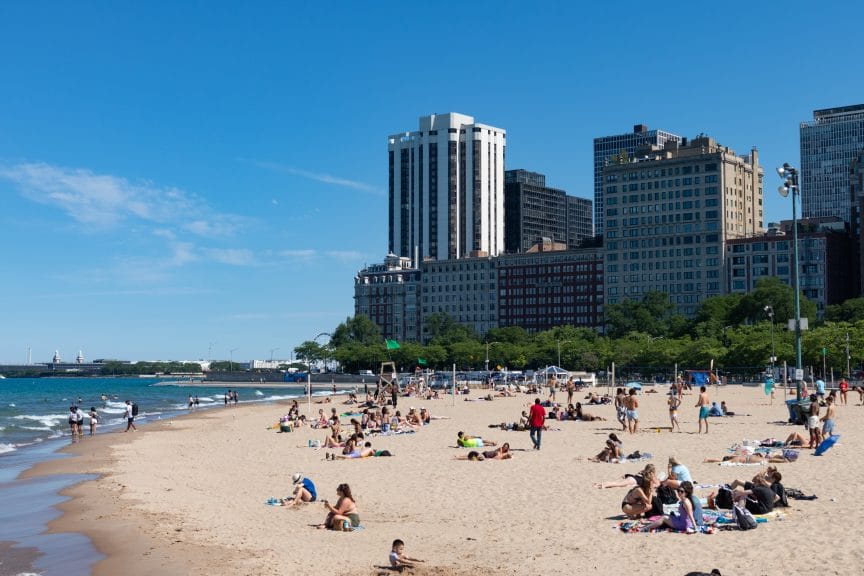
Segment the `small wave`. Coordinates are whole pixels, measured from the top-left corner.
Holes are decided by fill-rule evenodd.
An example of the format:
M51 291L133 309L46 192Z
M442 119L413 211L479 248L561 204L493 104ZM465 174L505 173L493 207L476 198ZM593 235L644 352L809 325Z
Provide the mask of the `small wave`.
M0 443L0 454L11 452L16 450L16 446L15 446L11 444L6 444Z
M206 397L199 397L199 401L203 403L204 402L209 402L211 403L216 401L213 398L204 396Z
M16 404L14 403L9 403L8 406L11 407L16 407Z
M50 431L53 429L50 427L40 427L24 426L19 427L24 430L39 431Z
M264 396L264 393L259 390L255 390L255 395L258 396Z
M126 412L125 407L123 408L103 408L97 411L104 413L109 414L121 414Z
M18 420L30 420L38 422L47 427L51 428L67 421L68 417L66 414L56 414L52 415L23 415L15 416L11 419Z
M106 400L105 402L105 406L111 408L120 408L124 410L125 411L126 406L125 402L118 401Z

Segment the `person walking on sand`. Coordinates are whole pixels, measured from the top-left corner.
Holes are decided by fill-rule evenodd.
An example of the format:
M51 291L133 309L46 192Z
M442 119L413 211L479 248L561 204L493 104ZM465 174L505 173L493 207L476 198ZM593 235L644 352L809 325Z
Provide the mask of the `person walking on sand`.
M677 426L679 432L681 432L680 425L678 419L677 411L680 406L681 402L680 397L674 394L670 394L668 401L669 415L671 423L671 429L674 433L676 426Z
M840 392L840 396L842 404L847 405L847 397L849 386L849 384L845 377L842 377L838 384L838 387Z
M699 429L698 433L702 433L702 426L704 421L705 433L708 434L708 419L710 408L710 400L706 386L700 386L700 393L697 402L695 406L699 408L699 415L698 417Z
M830 396L826 400L826 406L827 404L826 413L819 420L823 422L822 435L823 439L827 439L834 434L835 422L835 416L836 408L834 402L834 397Z
M71 430L71 434L74 440L78 435L78 430L77 409L74 405L70 407L70 412L68 417L68 421L70 425Z
M83 428L85 417L85 415L80 406L76 406L76 414L78 433L78 437L83 437L84 433L83 432Z
M138 430L134 424L134 419L133 408L132 404L129 400L125 400L125 410L127 421L127 428L124 432L128 432L131 428L134 432Z
M91 436L95 435L96 428L98 421L98 415L94 406L90 408L89 416L90 420L89 424L90 428L90 434Z
M638 400L636 396L637 392L635 388L631 388L628 395L624 401L626 411L627 429L629 433L633 434L637 432L638 426Z
M567 392L568 402L567 400L568 405L573 404L573 397L575 389L575 385L571 376L567 382L566 388Z
M624 389L619 387L616 392L616 396L614 401L614 405L616 410L616 418L622 426L622 431L627 431L626 414L626 408L625 404L626 396Z
M530 437L533 444L533 448L536 450L541 450L541 444L542 430L544 425L546 414L545 410L541 404L540 398L535 398L535 400L529 411L529 415Z

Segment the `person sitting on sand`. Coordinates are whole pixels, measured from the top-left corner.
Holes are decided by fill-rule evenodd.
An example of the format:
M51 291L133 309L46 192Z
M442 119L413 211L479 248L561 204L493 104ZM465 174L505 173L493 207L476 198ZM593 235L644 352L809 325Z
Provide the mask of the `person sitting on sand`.
M522 411L520 418L517 425L517 430L522 431L527 430L529 425L529 419L528 415L526 411Z
M509 443L504 443L502 446L494 450L486 451L482 452L485 459L494 459L498 460L511 459L513 454L510 451L510 447Z
M454 456L455 460L480 461L485 460L485 457L480 452L472 450L467 453L467 455L460 455Z
M407 417L408 424L414 427L422 427L423 423L417 410L412 406L409 410Z
M425 407L421 407L419 417L421 424L426 425L431 424L431 414L427 411Z
M547 414L547 419L561 420L559 407L556 404Z
M371 457L376 455L376 451L372 447L371 442L367 441L362 449L357 449L353 450L349 453L340 455L327 453L324 458L328 460L345 459L354 459Z
M606 419L598 416L592 415L588 413L583 411L581 403L577 402L575 406L575 415L577 419L585 421L605 421Z
M515 396L510 390L508 387L505 387L499 391L497 395L500 397L513 397Z
M730 412L725 401L721 401L720 408L724 416L734 416L736 412Z
M414 563L425 562L422 560L409 557L404 554L404 542L400 539L393 540L393 542L389 558L390 566L400 572L403 568L414 568Z
M697 527L703 524L701 507L698 500L693 494L693 482L685 481L675 490L679 499L679 506L677 514L662 517L648 526L648 530L653 530L663 526L667 526L677 531L690 533L695 531Z
M641 485L644 476L650 474L656 477L656 469L654 465L649 462L643 469L643 470L635 474L625 474L623 480L608 482L595 483L594 487L601 489L608 488L626 487L630 488Z
M771 488L771 481L763 476L757 475L749 489L736 488L733 492L733 501L740 506L743 505L753 514L766 514L772 511L779 497Z
M722 410L715 400L711 405L708 411L708 417L721 417L725 415Z
M478 436L468 435L461 431L459 431L457 435L457 444L462 447L466 447L481 448L485 446L497 446L495 442L486 440Z
M686 481L693 482L689 469L678 461L674 456L670 456L668 460L667 471L667 479L662 482L662 485L674 488L678 488L682 482Z
M618 462L622 457L621 449L623 444L615 433L610 433L606 441L606 445L602 451L596 456L588 459L592 461L603 462Z
M298 472L293 474L292 481L294 487L292 497L281 500L281 505L287 507L316 501L317 497L316 487L312 481Z
M324 413L323 409L319 409L317 419L312 423L312 427L317 429L324 428L328 427L329 425L326 415Z
M331 505L327 499L323 501L325 508L329 511L324 523L325 528L333 530L341 531L345 530L345 524L347 520L348 531L361 525L357 506L348 484L343 483L338 486L336 490L338 498L337 502L335 506Z
M644 513L652 508L652 494L656 486L656 477L651 473L643 476L641 484L631 489L622 501L621 508L622 512L630 519L638 519L642 517Z
M331 428L330 433L325 439L323 443L323 448L332 448L341 447L344 445L343 440L337 428Z
M761 479L767 479L769 485L774 481L774 475L779 473L775 466L769 466L763 471L758 471L750 481L741 481L737 479L728 484L729 488L733 489L740 488L748 490Z

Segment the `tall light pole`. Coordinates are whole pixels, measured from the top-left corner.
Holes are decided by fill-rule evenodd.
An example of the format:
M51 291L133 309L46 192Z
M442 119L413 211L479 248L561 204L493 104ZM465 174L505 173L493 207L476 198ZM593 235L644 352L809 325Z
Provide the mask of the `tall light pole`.
M798 226L796 197L800 194L798 182L798 170L786 163L781 167L777 169L778 175L785 181L777 190L785 199L791 192L792 198L793 224L793 254L794 276L795 339L796 359L796 369L795 373L796 387L796 399L801 400L801 381L803 377L801 343L800 287L800 277L798 243Z
M774 373L776 358L775 353L774 330L774 311L773 306L769 305L764 305L764 311L768 314L771 323L770 327L771 347L771 355L770 359L771 367L772 378L774 377Z
M229 372L233 372L233 353L240 348L234 348L229 351Z
M270 349L270 360L271 364L273 362L273 358L274 352L280 350L279 346L274 348Z
M212 362L212 349L213 345L217 343L216 341L213 341L208 343L208 362Z
M491 345L495 344L499 344L501 342L495 341L491 342L486 342L485 368L485 371L488 376L489 368L489 350Z

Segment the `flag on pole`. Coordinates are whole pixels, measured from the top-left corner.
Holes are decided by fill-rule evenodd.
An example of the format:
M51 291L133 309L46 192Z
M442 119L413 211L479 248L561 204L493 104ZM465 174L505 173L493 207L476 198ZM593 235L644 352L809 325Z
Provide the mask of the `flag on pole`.
M417 363L422 366L426 366L427 365L427 361L423 358L419 358L418 356L418 360Z
M400 348L400 347L399 343L395 340L387 339L386 342L386 349L389 350L396 350Z

